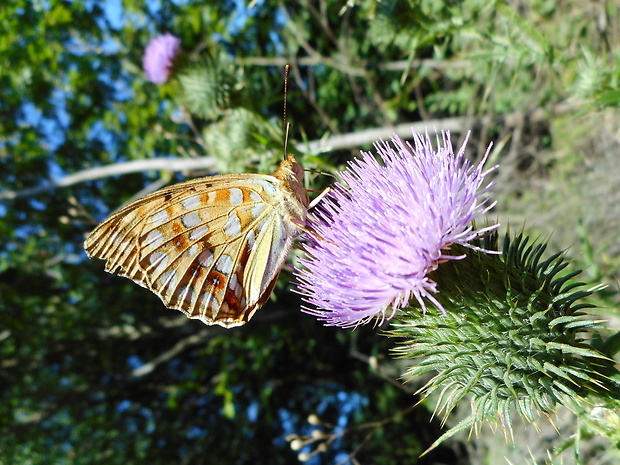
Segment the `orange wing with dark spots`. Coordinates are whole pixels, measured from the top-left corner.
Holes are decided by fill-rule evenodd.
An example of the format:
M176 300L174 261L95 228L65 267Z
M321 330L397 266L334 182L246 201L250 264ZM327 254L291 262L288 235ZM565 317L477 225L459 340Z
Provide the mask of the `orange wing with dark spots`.
M302 230L297 226L305 221L309 200L302 184L303 170L290 155L272 176L249 174L210 176L170 186L138 200L119 210L98 226L86 239L85 248L88 255L106 260L106 270L129 278L156 293L167 307L180 310L191 318L197 318L208 324L218 324L228 328L245 324L268 298L294 239Z

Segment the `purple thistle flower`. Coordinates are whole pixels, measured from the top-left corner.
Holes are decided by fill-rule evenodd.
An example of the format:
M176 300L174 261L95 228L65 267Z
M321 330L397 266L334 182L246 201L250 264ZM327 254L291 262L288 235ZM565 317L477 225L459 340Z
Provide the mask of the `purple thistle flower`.
M157 84L166 82L170 76L171 70L176 57L180 51L181 40L169 33L163 35L150 40L145 50L143 61L143 67L149 81Z
M430 137L413 132L414 146L402 142L397 136L393 136L391 145L383 141L374 144L383 162L377 162L371 153L362 152L362 158L350 162L348 169L340 174L343 182L338 182L316 209L309 224L317 237L310 236L306 258L300 259L300 267L296 272L298 290L306 302L316 307L302 309L330 325L350 327L365 323L376 317L391 318L398 309L406 306L414 296L426 312L425 298L444 311L432 294L437 292L436 285L427 275L443 262L466 257L445 254L452 243L478 249L467 243L496 229L499 225L473 230L472 221L492 208L496 203L489 204L492 182L481 188L485 175L497 167L482 171L491 146L478 166L474 167L463 155L469 135L456 155L453 151L449 133L436 134L437 148L435 152Z

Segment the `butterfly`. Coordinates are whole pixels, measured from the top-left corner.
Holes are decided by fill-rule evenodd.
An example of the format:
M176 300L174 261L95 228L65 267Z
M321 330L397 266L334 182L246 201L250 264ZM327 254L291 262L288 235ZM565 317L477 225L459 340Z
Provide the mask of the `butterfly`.
M303 232L309 206L309 198L303 184L304 170L292 154L287 156L272 175L250 174L228 174L203 177L166 187L137 200L115 212L95 228L87 237L84 246L88 256L106 260L105 270L129 278L158 295L167 307L180 310L190 318L196 318L209 325L217 324L229 328L245 324L268 299L294 240Z

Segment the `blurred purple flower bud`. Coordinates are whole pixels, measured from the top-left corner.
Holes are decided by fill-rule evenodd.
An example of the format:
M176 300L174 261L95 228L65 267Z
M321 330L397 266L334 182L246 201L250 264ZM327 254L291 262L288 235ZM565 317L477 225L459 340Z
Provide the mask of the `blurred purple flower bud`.
M166 82L169 78L173 64L180 51L181 40L170 33L151 39L145 50L143 61L143 67L146 73L147 78L149 81L157 84Z

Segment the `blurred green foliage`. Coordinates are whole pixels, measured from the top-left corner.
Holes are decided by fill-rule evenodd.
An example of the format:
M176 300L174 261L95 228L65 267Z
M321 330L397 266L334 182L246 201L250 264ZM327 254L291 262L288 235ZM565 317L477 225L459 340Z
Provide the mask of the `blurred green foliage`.
M258 2L248 10L239 2L127 2L111 12L104 1L14 0L0 8L0 195L46 185L50 180L98 166L159 157L214 157L218 171L269 171L282 155L282 67L286 63L293 65L287 106L293 141L312 141L383 126L388 139L392 125L423 120L458 122L458 136L473 128L472 154L481 154L491 138L503 149L492 156L499 164L496 216L519 224L525 219L545 233L556 229L559 248L574 245L577 259L584 244L586 265L595 264L597 277L612 284L619 267L617 230L620 214L617 184L618 123L620 12L615 2L460 2L391 0ZM246 327L230 330L208 327L165 309L154 295L126 280L104 273L101 261L87 260L81 246L85 235L97 222L150 183L182 180L183 176L153 171L96 180L0 202L0 463L119 463L298 463L285 436L310 434L314 428L339 434L345 426L352 427L324 453L314 456L314 463L335 463L351 452L359 463L412 463L442 432L423 407L372 429L356 427L393 416L418 400L394 381L402 371L386 357L391 344L371 327L348 331L324 328L299 310L301 303L286 284L291 274L284 272L274 297ZM149 39L167 30L180 37L189 61L213 63L211 75L159 86L146 82L141 71L142 52ZM368 143L353 140L348 148L306 155L304 167L335 171ZM455 441L420 459L418 463L466 463L462 447ZM180 100L179 85L204 91L204 99L190 102ZM313 173L310 188L321 189L331 180ZM617 291L612 287L602 303L617 303ZM317 413L323 423L315 428L306 419Z

